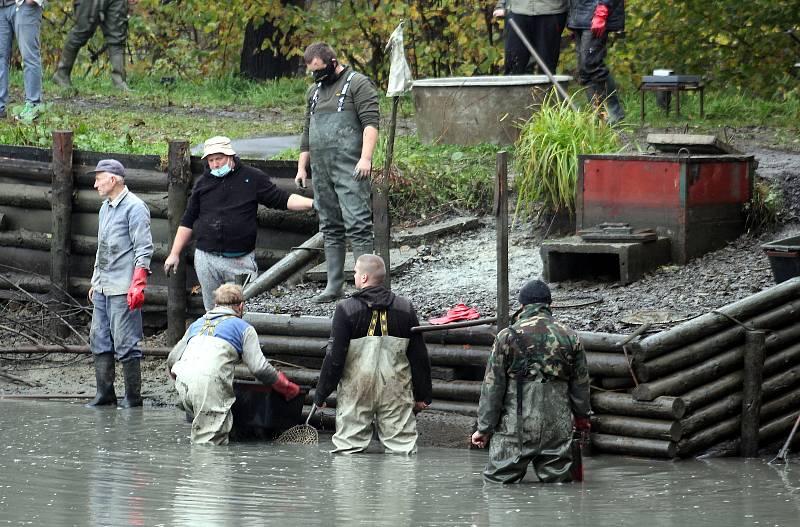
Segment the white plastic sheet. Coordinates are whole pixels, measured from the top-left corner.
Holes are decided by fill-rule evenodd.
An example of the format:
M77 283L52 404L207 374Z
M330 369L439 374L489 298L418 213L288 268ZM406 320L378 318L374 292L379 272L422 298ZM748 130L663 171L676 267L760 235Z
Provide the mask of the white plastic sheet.
M412 81L412 74L404 54L403 31L403 22L401 22L392 33L386 46L386 50L390 52L390 71L387 91L386 95L389 97L395 97L401 95L410 89Z

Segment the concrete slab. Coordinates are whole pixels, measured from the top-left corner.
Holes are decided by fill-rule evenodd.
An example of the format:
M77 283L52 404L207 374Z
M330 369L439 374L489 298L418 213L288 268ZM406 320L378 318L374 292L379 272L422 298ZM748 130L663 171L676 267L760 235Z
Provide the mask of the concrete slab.
M458 217L438 223L407 229L392 233L392 244L397 247L406 245L411 246L420 245L426 243L431 243L446 235L463 232L474 229L481 225L478 218L473 216L466 216L464 217Z
M543 264L543 278L549 282L588 278L617 280L623 284L628 284L637 280L645 273L670 262L670 238L660 236L656 241L633 243L590 243L582 241L580 237L574 236L558 240L547 240L542 243L540 251Z
M269 159L275 155L289 148L299 148L301 136L297 135L291 136L273 136L252 138L232 139L232 146L241 159ZM192 155L202 155L203 144L192 147Z
M393 275L404 270L410 265L412 260L417 254L416 248L406 248L404 249L390 249L390 271ZM325 261L306 272L305 276L307 280L318 282L327 282L327 277ZM352 282L352 271L354 264L351 251L346 256L344 267L346 280Z

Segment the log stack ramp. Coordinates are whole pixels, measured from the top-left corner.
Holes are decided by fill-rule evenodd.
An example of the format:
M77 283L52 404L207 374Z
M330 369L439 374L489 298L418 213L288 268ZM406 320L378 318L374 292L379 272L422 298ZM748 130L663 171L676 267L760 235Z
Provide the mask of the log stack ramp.
M669 329L622 345L630 335L588 332L578 332L586 352L592 384L593 447L597 452L663 458L692 457L724 446L724 453L738 452L743 398L745 327L766 331L766 358L763 364L762 400L758 436L762 446L785 438L800 408L800 278L796 278ZM476 416L481 380L496 331L494 325L424 333L433 369L433 410ZM310 405L330 332L330 318L248 313L246 318L260 334L262 348L269 357L277 360L290 379L313 388L306 399ZM238 367L237 378L253 378L245 367ZM335 393L327 400L328 406L336 407Z

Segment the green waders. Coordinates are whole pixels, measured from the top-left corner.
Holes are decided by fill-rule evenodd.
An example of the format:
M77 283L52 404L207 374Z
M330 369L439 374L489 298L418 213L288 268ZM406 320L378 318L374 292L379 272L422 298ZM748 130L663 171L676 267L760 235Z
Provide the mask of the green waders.
M373 253L373 241L371 198L371 187L369 179L359 181L354 178L354 169L361 156L363 131L357 112L344 110L344 99L350 83L345 81L337 113L314 113L312 105L309 129L309 139L311 158L312 180L321 230L323 232L327 266L327 285L325 291L314 299L319 302L330 302L341 296L344 277L343 269L346 241L348 237L355 253Z
M126 90L124 54L128 30L128 0L81 0L76 3L75 13L76 23L70 31L66 39L60 60L53 80L60 85L67 87L71 86L71 72L79 51L93 35L99 26L104 36L110 62L112 66L112 79L116 87Z
M332 439L335 449L331 452L352 453L364 451L370 443L374 421L378 438L389 453L412 454L416 452L417 429L413 408L414 403L411 385L411 370L406 354L408 339L389 336L374 336L374 331L379 315L381 320L382 335L387 333L386 311L373 311L368 336L350 341L343 374L337 389L336 432Z
M558 380L525 380L517 383L517 377L509 378L504 402L504 411L499 424L490 442L488 462L483 474L488 480L505 483L511 483L521 481L531 463L538 480L545 482L571 482L570 470L572 463L572 432L573 420L568 398L568 383Z

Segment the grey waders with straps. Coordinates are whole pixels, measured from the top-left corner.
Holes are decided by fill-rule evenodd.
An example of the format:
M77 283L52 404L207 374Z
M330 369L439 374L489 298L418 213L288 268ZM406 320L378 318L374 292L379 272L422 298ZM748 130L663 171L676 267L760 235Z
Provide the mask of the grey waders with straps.
M317 303L331 302L341 297L344 281L344 266L346 241L349 237L355 256L373 252L372 230L371 187L369 178L359 181L354 178L354 170L361 156L363 129L357 113L345 106L353 78L358 74L350 70L338 98L336 112L324 113L316 112L316 105L323 83L318 83L310 102L309 140L311 156L312 181L321 230L324 236L327 276L327 284L324 292L313 299Z
M214 337L217 325L223 321L235 317L234 315L222 315L212 318L206 319L198 334L192 337L180 360L174 364L172 371L177 377L175 385L180 401L180 406L193 417L191 432L192 443L227 444L233 421L230 410L235 400L233 385L234 367L239 359L238 353L230 344L221 339Z
M372 439L374 422L378 438L388 452L400 454L412 454L416 451L417 429L413 409L414 405L411 369L406 355L409 339L388 336L387 311L372 311L372 317L367 336L352 340L349 346L343 374L337 388L336 431L332 439L335 448L332 452L351 453L364 451ZM381 336L375 336L375 330L380 319Z

